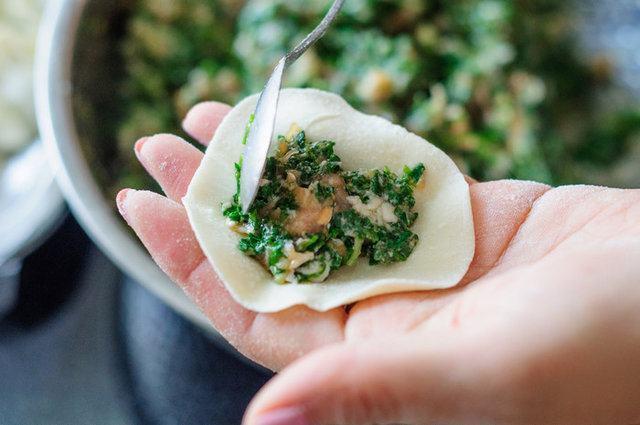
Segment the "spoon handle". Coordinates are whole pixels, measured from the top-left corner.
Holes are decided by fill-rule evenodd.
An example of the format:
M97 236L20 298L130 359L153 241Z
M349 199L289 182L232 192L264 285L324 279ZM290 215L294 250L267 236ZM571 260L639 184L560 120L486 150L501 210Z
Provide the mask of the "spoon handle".
M259 97L247 137L242 161L240 179L240 201L243 212L247 213L258 192L260 179L263 173L274 130L279 96L284 72L288 65L294 62L314 43L325 34L330 24L334 21L345 1L346 0L335 0L328 12L316 28L292 50L279 61Z
M346 0L335 0L331 7L323 19L314 30L310 33L293 49L285 56L285 62L287 66L294 62L319 39L324 35L337 16L345 1Z

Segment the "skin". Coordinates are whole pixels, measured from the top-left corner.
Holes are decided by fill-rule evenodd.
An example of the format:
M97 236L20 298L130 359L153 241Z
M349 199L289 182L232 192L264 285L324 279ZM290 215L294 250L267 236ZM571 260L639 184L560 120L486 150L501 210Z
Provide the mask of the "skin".
M139 160L165 191L166 197L151 192L124 190L117 197L120 212L141 239L157 263L196 302L215 327L237 350L264 366L280 372L253 400L243 420L246 425L403 423L410 424L640 424L640 191L582 186L553 188L537 183L517 181L470 182L476 232L477 252L466 278L452 290L386 295L358 302L348 313L340 308L322 314L301 306L274 314L255 314L234 303L201 251L180 202L203 155L177 136L158 135L138 141L135 148ZM208 101L193 108L184 121L185 131L206 145L230 106Z

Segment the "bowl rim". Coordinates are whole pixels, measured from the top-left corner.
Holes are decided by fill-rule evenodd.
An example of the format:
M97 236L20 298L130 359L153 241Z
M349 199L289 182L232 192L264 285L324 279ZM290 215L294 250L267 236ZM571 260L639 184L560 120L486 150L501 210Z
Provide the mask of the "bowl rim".
M0 198L0 204L7 209L0 211L1 222L0 227L0 233L3 237L0 241L0 267L6 262L17 259L21 259L33 252L38 246L52 234L63 221L66 215L64 199L52 172L47 163L45 149L41 140L37 139L19 153L11 158L0 167L0 178L4 179L12 167L22 167L25 161L39 171L30 181L26 190L21 192L18 196L10 196L5 200ZM7 202L12 204L7 207Z
M77 32L87 0L54 0L46 3L38 37L35 66L35 89L36 115L41 136L44 143L57 181L74 215L91 238L98 246L120 269L140 283L179 313L211 334L219 342L227 344L197 307L165 274L153 261L147 252L128 232L121 220L116 217L99 188L82 153L75 125L72 103L72 64Z

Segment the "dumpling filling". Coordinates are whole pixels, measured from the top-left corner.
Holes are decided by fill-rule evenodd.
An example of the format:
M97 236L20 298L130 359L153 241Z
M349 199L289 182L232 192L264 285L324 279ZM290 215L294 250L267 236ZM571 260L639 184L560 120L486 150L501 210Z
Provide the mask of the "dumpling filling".
M268 158L263 178L256 198L249 212L244 214L239 203L239 181L241 165L236 163L237 190L231 203L224 206L223 211L230 229L242 236L238 246L243 253L256 259L274 276L275 281L281 284L323 282L334 271L346 266L352 266L361 257L367 257L370 265L387 264L404 261L411 255L420 238L410 230L419 215L413 210L415 204L414 191L424 187L425 165L420 163L412 168L406 166L399 176L387 168L366 170L346 171L342 169L340 158L334 152L334 141L308 141L304 131L294 124L286 136L279 136L275 155Z

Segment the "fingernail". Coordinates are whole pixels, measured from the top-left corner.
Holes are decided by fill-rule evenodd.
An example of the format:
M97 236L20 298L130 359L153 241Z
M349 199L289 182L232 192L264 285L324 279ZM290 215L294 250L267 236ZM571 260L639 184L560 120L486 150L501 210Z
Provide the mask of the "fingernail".
M259 415L254 425L312 425L306 418L302 409L294 407L292 408L284 408L265 413Z
M148 141L149 137L143 137L136 142L134 146L134 151L138 157L139 157L144 144Z
M131 189L123 189L118 193L116 197L116 201L119 212L126 221L127 217L125 205L126 199Z

